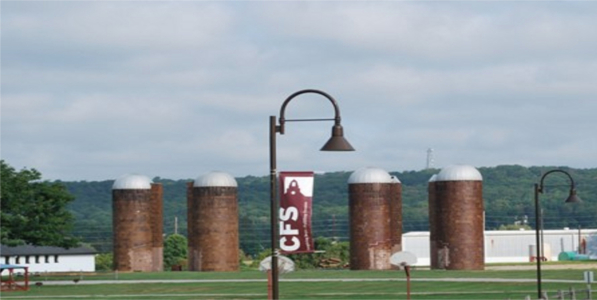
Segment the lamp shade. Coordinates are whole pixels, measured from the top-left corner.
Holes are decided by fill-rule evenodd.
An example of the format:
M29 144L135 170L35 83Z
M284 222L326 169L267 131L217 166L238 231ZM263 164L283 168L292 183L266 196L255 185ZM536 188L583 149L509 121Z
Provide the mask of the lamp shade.
M332 129L332 136L320 150L323 151L356 151L350 144L343 136L343 129L341 125L334 125Z
M583 201L577 196L576 191L575 189L572 189L568 198L566 199L565 203L578 203Z

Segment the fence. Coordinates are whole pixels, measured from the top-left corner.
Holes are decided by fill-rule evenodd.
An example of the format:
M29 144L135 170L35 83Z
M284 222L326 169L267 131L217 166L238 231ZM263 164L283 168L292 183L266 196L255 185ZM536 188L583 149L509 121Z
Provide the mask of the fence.
M577 290L571 287L567 291L563 290L558 290L556 294L550 299L547 292L543 292L543 299L547 300L552 299L565 300L563 299L576 300L592 300L592 290L590 286L588 286L587 289ZM525 300L529 300L534 299L529 295L525 297ZM581 297L584 294L586 294L586 298Z

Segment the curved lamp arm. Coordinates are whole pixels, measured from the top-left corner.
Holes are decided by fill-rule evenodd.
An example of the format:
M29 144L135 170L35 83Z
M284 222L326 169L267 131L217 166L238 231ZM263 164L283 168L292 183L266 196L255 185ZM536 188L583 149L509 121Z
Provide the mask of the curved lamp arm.
M551 170L547 172L542 176L540 180L540 184L537 187L537 192L539 193L543 193L544 185L544 180L547 175L557 172L565 174L569 179L570 181L570 194L566 201L565 200L566 203L581 202L580 198L576 195L576 192L575 183L571 175L567 172L563 170L557 169L553 170Z
M575 184L573 179L569 173L565 171L559 169L555 169L549 171L542 175L541 179L539 184L535 183L535 194L534 198L535 204L535 214L536 224L537 224L535 229L536 233L536 253L537 277L538 299L545 299L542 291L541 266L541 260L543 255L541 250L542 246L542 238L540 238L540 230L542 230L542 223L539 212L540 211L539 198L539 194L543 192L544 184L544 180L547 175L557 172L565 174L569 179L571 183L570 188L570 193L568 197L565 202L568 203L582 202L580 198L576 194Z
M323 151L354 151L354 149L344 137L343 128L341 125L341 119L339 107L335 99L331 96L323 91L312 89L305 89L291 94L284 102L281 108L279 120L280 125L276 126L272 125L272 130L276 133L284 134L285 130L285 123L293 121L335 121L332 131L331 137L320 150ZM334 118L312 119L291 119L289 120L285 119L285 111L289 102L298 96L306 93L313 93L321 95L328 99L333 105L335 115Z
M332 128L332 136L321 149L323 151L354 151L354 149L343 136L343 129L341 125L341 120L339 108L335 99L326 93L318 90L310 89L305 89L292 94L284 101L280 111L279 121L280 125L276 125L276 120L275 116L270 116L270 199L271 244L272 255L271 262L271 299L279 299L278 272L278 232L277 228L278 218L277 190L276 181L277 176L276 157L276 133L284 134L284 128L285 122L292 121L323 121L334 120L335 124ZM291 100L300 95L306 93L313 93L321 95L328 99L332 103L335 113L334 119L303 119L285 120L285 111L288 104Z
M341 120L340 111L336 101L332 96L322 91L314 89L306 89L294 93L289 96L283 103L280 110L280 115L279 120L280 126L276 128L280 134L284 134L285 128L284 126L286 121L323 121L334 120L336 126L340 126ZM334 110L335 114L334 118L322 119L299 119L285 120L285 111L287 106L291 100L300 95L307 93L313 93L321 95L328 99L332 103Z

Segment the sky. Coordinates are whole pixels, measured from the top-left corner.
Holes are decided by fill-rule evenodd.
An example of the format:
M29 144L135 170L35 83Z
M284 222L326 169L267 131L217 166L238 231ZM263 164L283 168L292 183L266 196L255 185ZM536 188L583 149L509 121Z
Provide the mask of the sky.
M377 167L390 171L422 170L427 166L428 149L433 149L433 167L440 168L457 163L486 168L499 165L597 167L597 1L1 1L1 159L16 169L35 168L48 180L110 180L129 173L172 179L192 179L217 169L237 177L269 175L269 116L279 117L281 105L291 94L306 89L318 89L330 95L338 102L346 139L356 148L355 152L319 152L330 135L333 122L287 122L285 135L276 135L277 171L352 171L364 167ZM319 94L307 93L293 98L285 111L285 118L334 118L332 103Z

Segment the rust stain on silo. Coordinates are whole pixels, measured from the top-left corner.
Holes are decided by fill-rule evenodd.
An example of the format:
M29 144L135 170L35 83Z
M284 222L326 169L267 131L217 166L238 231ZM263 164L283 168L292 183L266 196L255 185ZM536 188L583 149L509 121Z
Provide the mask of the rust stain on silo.
M484 208L482 194L482 181L436 181L434 211L436 224L430 229L435 229L434 236L436 240L435 250L437 257L437 267L452 270L484 270L484 231L483 214Z
M149 189L124 189L122 190L113 190L113 212L114 258L114 269L120 271L150 271L154 270L153 252L154 247L152 229L152 191Z
M151 183L151 213L152 221L151 219L153 255L152 262L153 260L153 266L152 271L163 271L163 199L163 185L158 183Z
M353 270L384 270L391 269L391 265L389 259L392 254L392 247L395 246L395 240L396 236L392 232L392 207L391 203L393 199L390 195L392 191L392 184L388 183L358 183L349 185L350 244L350 268Z
M187 182L187 189L186 193L187 199L187 242L188 247L187 250L188 254L187 255L187 259L188 269L191 270L193 269L190 267L196 264L191 260L194 258L191 254L195 251L195 246L193 242L194 240L192 237L196 231L194 228L195 222L192 222L192 216L191 212L193 211L192 198L193 200L193 186L194 182L190 181L192 182Z
M194 271L239 271L239 263L238 206L236 187L193 187L192 192L192 198L189 204L189 270Z
M403 226L402 221L402 183L392 183L388 189L389 193L390 205L390 223L391 245L391 254L402 251L402 230Z
M436 192L436 187L435 182L428 182L428 201L429 221L430 243L430 269L438 269L437 241L437 237L440 229L437 224L441 223L438 219L438 214L436 213L438 208L436 203L437 199Z

